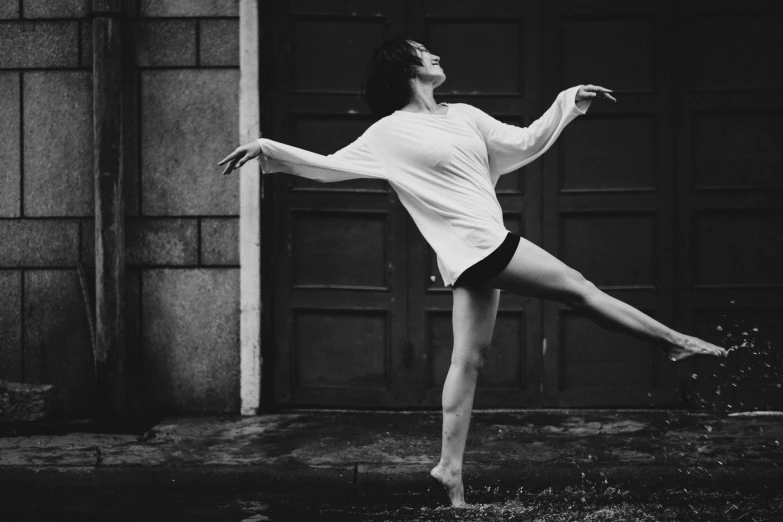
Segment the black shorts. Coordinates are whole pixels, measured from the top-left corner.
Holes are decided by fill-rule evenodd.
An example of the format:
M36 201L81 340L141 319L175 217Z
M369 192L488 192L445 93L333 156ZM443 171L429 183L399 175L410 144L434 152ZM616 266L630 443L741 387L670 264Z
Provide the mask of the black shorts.
M520 242L520 236L509 231L506 237L502 244L498 247L488 256L470 267L462 273L451 287L464 286L483 286L503 271L511 260Z

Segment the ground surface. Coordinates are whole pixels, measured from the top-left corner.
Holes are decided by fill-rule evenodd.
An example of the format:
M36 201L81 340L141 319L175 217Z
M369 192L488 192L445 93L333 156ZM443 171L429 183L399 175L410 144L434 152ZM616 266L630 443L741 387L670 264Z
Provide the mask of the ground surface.
M0 437L0 520L147 520L286 521L337 520L341 521L464 520L573 521L783 521L783 416L731 417L668 411L626 412L477 412L471 429L466 460L467 499L474 507L465 511L445 508L445 495L428 481L427 472L436 460L439 448L439 415L428 413L296 413L245 418L171 419L158 425L143 436L81 433Z
M324 520L347 521L483 521L500 520L557 522L574 521L783 521L783 497L780 479L768 474L755 474L751 480L723 475L717 481L707 473L695 473L680 481L643 482L632 480L615 480L608 469L605 478L575 480L571 485L559 479L556 485L542 488L541 478L520 477L518 490L499 486L468 487L467 497L474 503L472 509L446 509L440 492L424 484L386 490L376 487L338 489L313 479L299 484L279 483L275 485L265 480L263 470L243 468L197 469L72 469L66 470L44 470L30 474L17 472L3 474L0 497L4 521L107 520L301 521Z

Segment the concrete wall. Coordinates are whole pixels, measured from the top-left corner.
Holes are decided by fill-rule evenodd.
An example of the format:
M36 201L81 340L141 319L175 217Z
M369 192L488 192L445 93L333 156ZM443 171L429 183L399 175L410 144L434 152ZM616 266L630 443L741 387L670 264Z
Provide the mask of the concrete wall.
M126 4L132 21L126 34L134 41L135 65L126 71L137 107L125 139L128 268L128 347L139 362L144 403L149 409L167 413L204 412L235 412L239 410L239 336L238 177L223 178L215 164L238 144L238 5L233 0L143 0ZM8 0L0 3L0 166L0 379L56 384L60 391L59 412L68 418L94 414L94 383L89 329L77 272L77 262L93 265L94 242L92 152L92 43L89 0Z

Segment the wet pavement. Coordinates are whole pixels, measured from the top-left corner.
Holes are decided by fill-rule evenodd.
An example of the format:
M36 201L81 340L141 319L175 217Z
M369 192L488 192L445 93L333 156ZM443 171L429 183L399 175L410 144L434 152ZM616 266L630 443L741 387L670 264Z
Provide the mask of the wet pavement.
M476 411L468 441L465 465L467 500L478 507L471 510L446 509L444 493L431 485L427 472L437 461L440 448L440 414L427 412L300 412L244 418L230 417L167 419L141 436L76 432L57 435L8 435L0 439L0 517L9 520L492 520L783 520L783 414L725 416L677 411L528 411Z

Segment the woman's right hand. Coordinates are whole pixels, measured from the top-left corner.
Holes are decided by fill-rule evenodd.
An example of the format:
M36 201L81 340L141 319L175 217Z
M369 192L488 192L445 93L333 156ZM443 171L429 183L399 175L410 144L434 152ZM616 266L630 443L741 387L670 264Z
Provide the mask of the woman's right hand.
M222 165L228 163L222 173L224 175L230 174L235 168L240 168L248 161L259 156L261 153L261 147L257 140L253 140L252 142L237 148L230 154L228 156L218 163L218 165Z
M578 102L586 100L591 100L597 98L605 98L614 102L618 101L610 94L612 90L599 86L588 84L589 85L584 85L579 89L575 95L575 102Z

